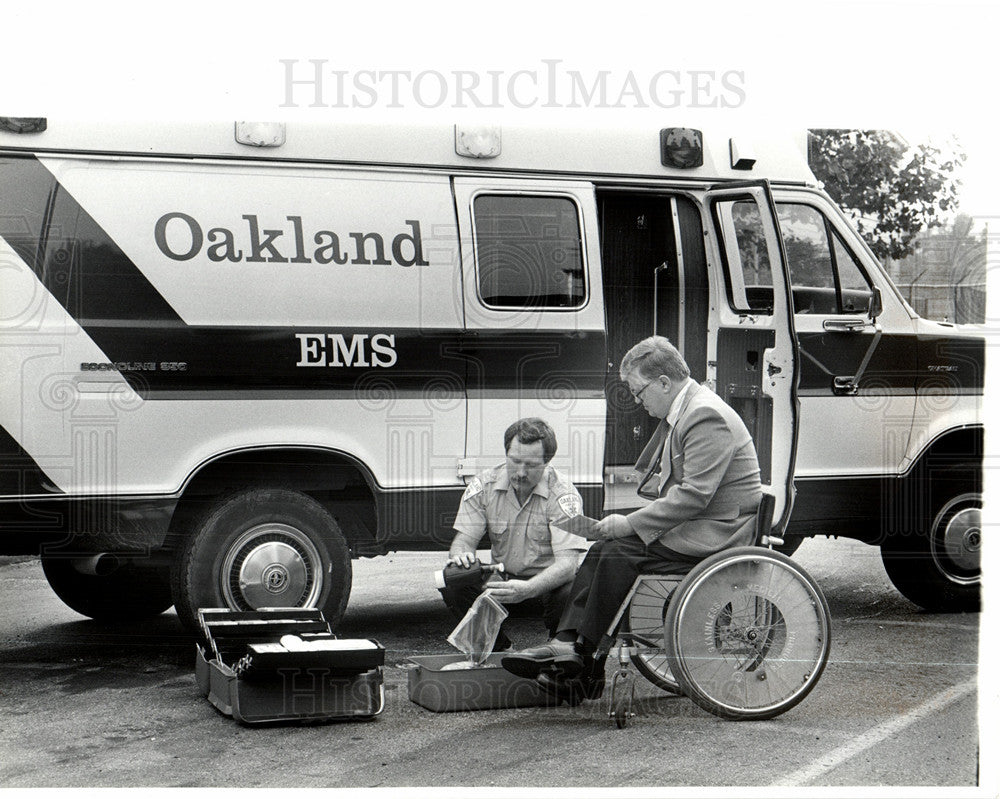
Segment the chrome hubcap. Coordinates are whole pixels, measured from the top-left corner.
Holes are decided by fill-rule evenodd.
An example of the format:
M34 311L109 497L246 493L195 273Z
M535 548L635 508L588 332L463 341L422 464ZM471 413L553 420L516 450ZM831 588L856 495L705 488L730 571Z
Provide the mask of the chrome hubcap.
M262 587L268 592L273 594L281 593L290 582L290 577L288 569L280 563L274 563L267 566L263 572ZM253 574L253 570L247 568L246 562L241 570L241 587L250 585Z
M954 499L944 507L935 522L935 544L933 548L933 556L939 570L952 581L961 584L971 584L979 581L981 564L982 528L982 510L976 505L980 499L974 495L964 495ZM955 511L958 505L964 506Z
M979 569L980 565L981 535L981 510L977 508L967 508L958 512L948 523L944 532L944 543L945 551L953 562L962 569Z
M302 531L284 524L268 523L245 531L231 546L224 563L221 575L223 594L228 605L233 609L250 610L265 607L315 607L321 589L322 562L318 550Z

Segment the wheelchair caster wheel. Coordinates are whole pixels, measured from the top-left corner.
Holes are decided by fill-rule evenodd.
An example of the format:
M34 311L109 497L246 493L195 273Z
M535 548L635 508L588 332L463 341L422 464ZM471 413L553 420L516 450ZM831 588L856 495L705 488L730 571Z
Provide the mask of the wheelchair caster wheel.
M630 672L624 669L615 674L612 680L609 715L614 721L617 729L624 729L635 715L632 711L635 686Z

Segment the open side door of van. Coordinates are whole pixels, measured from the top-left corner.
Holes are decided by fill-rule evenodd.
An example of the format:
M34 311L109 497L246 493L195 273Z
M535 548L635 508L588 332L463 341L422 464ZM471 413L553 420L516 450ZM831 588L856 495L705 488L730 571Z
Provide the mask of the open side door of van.
M715 391L740 413L756 443L764 487L776 497L773 528L780 535L790 518L794 496L793 477L797 444L799 412L797 393L799 362L795 334L790 282L774 204L767 180L716 186L705 194L706 229L712 229L715 247L710 247L709 258L718 262L715 273L722 275L723 285L710 317L709 366L715 361Z

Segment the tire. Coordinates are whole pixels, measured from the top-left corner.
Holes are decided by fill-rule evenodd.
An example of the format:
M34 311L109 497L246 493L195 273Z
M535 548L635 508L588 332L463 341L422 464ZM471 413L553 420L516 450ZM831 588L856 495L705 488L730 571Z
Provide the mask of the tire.
M337 625L345 612L351 588L352 568L348 543L332 515L315 500L299 492L286 489L250 489L222 498L190 523L185 542L174 561L172 578L175 606L183 624L197 633L197 609L207 607L253 610L265 607L319 608L332 628Z
M815 686L825 667L829 654L832 624L829 609L820 587L798 564L780 553L757 547L742 547L715 554L692 569L673 595L665 622L665 645L671 668L684 693L702 708L722 718L752 720L773 718L797 705Z
M881 555L886 572L894 586L908 599L923 608L935 612L974 612L980 610L980 558L982 531L982 495L973 491L963 491L934 503L929 524L923 524L921 534L911 536L899 535L891 537L881 544Z
M641 675L662 690L681 695L682 691L671 671L664 646L663 636L664 624L671 593L678 586L679 578L666 576L661 580L644 580L637 589L622 622L622 632L627 633L635 649L630 659Z
M169 567L153 567L134 561L126 561L111 573L103 575L85 574L77 570L71 558L42 556L41 563L46 578L55 593L66 605L82 615L104 622L142 620L157 616L173 606Z

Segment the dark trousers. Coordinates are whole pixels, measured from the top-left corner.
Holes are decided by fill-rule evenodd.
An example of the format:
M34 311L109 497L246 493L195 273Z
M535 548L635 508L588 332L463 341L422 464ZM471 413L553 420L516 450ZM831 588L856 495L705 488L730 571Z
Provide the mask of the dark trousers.
M558 632L574 632L595 646L599 644L638 575L645 573L668 574L686 574L700 560L675 552L657 542L647 545L637 536L631 535L624 538L597 541L590 549L579 569L570 589L570 600L558 625Z
M571 583L567 582L555 589L532 599L519 603L505 605L511 616L522 617L541 617L550 636L554 636L570 597ZM439 589L446 605L458 621L462 620L485 586L465 585L456 589L448 586ZM511 642L505 631L506 619L501 626L494 648L498 650L504 649ZM513 579L526 579L528 578L509 575Z

